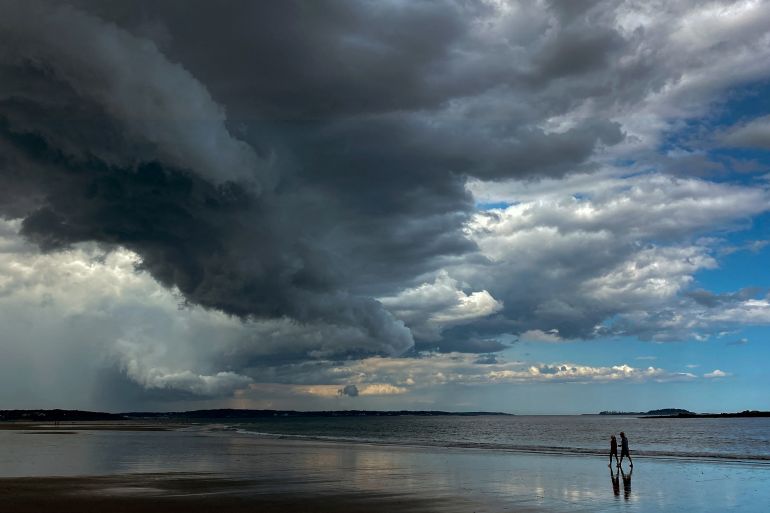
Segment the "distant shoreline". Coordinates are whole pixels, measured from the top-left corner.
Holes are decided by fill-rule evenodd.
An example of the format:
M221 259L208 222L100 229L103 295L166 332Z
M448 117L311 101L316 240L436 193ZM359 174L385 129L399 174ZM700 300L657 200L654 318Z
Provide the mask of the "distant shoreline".
M144 420L229 420L263 418L293 418L370 417L426 416L514 416L510 413L477 411L465 412L456 412L421 410L416 411L408 410L387 411L367 410L341 410L319 411L229 409L197 410L178 412L136 412L114 413L54 409L48 410L38 409L36 410L0 410L0 422L58 422L87 421L91 422L108 421L112 422Z
M77 410L45 409L33 410L0 410L0 426L20 423L29 424L68 422L114 423L150 421L183 422L195 421L242 420L265 418L336 418L369 417L404 417L408 416L423 417L454 416L459 417L496 416L516 416L511 413L478 411L456 412L425 410L338 410L316 411L231 409L216 409L175 412L136 412L112 413ZM643 418L754 418L770 417L770 411L745 410L741 412L717 413L697 413L681 409L661 409L640 412L605 411L586 415L615 416L633 416Z

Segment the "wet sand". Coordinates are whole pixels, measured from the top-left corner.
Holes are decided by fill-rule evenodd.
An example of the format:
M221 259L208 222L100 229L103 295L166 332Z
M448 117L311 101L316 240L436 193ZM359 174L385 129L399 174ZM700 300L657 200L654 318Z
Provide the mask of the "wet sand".
M0 431L0 512L55 511L170 511L292 511L341 512L368 511L459 512L602 511L655 512L736 511L763 512L770 501L770 464L635 458L635 469L628 480L613 480L604 458L500 452L480 450L385 446L268 439L227 431L191 426L183 429L159 431L150 430L78 429L78 425Z
M365 493L326 494L308 493L265 493L252 490L250 481L174 474L148 475L134 475L72 478L21 478L0 480L0 511L9 513L58 512L62 513L121 512L173 513L178 512L248 512L259 511L264 513L295 512L341 513L366 512L376 513L398 511L418 513L445 511L484 511L465 501L446 501L406 496Z

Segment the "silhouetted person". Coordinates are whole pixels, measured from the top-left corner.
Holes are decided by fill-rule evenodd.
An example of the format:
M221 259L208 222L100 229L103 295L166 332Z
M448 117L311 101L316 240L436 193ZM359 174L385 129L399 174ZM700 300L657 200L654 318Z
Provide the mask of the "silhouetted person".
M620 467L620 473L622 477L623 481L624 493L624 497L627 501L630 497L631 491L631 479L633 468L630 469L628 474L626 475L623 471L622 467Z
M620 432L621 440L621 452L620 461L618 464L619 467L622 463L624 456L627 456L630 462L630 466L633 467L633 462L629 450L628 440L624 432Z
M620 482L619 484L620 476L620 472L617 473L617 474L613 472L612 466L610 464L611 483L612 481L613 492L615 496L619 496L620 494Z
M611 435L610 444L609 466L611 467L613 455L614 455L616 463L619 465L618 456L617 445L617 441L615 435Z

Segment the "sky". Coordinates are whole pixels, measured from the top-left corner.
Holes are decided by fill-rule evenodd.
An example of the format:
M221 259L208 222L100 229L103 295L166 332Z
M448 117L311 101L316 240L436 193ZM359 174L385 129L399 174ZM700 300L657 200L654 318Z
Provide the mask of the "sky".
M278 2L174 0L0 0L0 408L75 408L114 411L216 408L477 410L549 414L679 407L701 412L770 409L770 266L770 1L289 0Z

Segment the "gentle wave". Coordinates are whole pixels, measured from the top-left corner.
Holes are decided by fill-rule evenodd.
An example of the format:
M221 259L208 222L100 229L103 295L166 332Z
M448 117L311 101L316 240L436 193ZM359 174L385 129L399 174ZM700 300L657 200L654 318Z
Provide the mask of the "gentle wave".
M272 439L291 439L296 440L395 446L404 447L436 447L458 449L468 449L558 455L583 455L607 457L609 451L591 448L533 445L522 445L439 441L435 442L427 441L400 441L372 438L342 437L315 435L304 435L263 432L232 426L224 429L246 435ZM708 460L751 463L766 465L770 465L770 456L764 455L702 452L659 451L642 449L633 451L632 455L647 458L684 460Z

